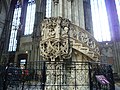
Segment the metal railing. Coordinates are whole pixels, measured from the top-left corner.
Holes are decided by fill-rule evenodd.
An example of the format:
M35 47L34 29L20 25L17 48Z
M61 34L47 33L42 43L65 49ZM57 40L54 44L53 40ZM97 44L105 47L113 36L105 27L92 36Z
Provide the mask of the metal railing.
M38 61L40 62L36 62L38 66L30 68L22 69L13 66L9 66L3 67L5 66L0 66L0 90L103 90L101 89L110 90L115 90L114 83L113 75L112 71L111 66L104 64L97 63L83 62L67 62L61 61L63 62L58 62ZM102 76L106 77L103 79L109 82L107 83L101 83L101 81L96 77L98 76Z

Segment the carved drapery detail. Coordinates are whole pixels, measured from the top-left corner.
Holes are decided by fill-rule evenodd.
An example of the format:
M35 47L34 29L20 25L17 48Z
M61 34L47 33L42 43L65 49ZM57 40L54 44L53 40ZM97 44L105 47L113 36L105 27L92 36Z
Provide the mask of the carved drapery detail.
M53 18L45 19L42 24L41 39L40 47L41 55L46 58L51 58L49 59L53 60L58 57L63 58L61 59L66 58L70 57L71 52L70 48L69 39L69 29L70 21L67 19L63 19L60 17L56 18Z

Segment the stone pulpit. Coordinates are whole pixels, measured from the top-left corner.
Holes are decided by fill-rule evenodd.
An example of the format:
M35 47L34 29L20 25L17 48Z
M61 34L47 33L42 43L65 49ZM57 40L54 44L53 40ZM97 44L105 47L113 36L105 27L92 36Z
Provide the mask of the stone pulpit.
M51 18L46 19L42 22L41 31L40 51L40 55L42 56L44 60L48 61L51 64L47 64L46 71L46 77L45 90L90 90L89 73L89 65L85 64L81 64L77 62L98 62L100 54L99 55L99 50L97 41L94 39L92 35L85 30L85 20L84 13L83 0L52 0L52 11Z
M45 90L90 90L89 85L89 72L88 68L89 68L87 64L75 64L78 62L98 62L99 60L99 55L100 57L99 51L98 44L91 34L90 34L85 30L84 30L78 26L75 25L71 23L68 19L60 17L53 17L46 19L42 22L41 31L40 50L40 54L44 61L50 62L49 63L48 65L46 62L46 77ZM77 70L76 72L75 74L75 70Z

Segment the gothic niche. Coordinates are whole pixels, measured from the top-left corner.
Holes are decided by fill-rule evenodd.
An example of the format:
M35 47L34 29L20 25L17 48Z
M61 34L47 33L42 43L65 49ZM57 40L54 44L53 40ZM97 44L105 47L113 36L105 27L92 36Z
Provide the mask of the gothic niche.
M70 58L71 54L71 51L69 43L69 31L70 21L68 19L64 19L60 17L55 18L54 17L46 19L42 22L41 33L41 39L40 46L41 56L42 56L46 59L56 60L54 59L59 57L60 59L69 58Z

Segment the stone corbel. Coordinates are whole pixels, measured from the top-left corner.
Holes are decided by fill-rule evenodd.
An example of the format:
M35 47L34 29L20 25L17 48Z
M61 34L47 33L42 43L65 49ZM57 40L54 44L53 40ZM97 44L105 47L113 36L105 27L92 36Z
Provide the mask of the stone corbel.
M53 1L56 6L59 2L59 0L53 0Z

